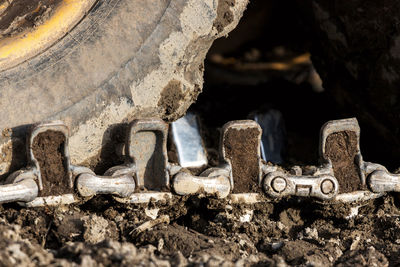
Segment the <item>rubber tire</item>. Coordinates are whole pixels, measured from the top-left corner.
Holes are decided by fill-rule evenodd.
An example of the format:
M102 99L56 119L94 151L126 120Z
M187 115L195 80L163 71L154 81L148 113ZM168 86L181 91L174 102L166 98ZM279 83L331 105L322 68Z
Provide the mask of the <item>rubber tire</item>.
M217 10L216 1L200 0L195 1L123 0L99 0L82 21L67 35L50 48L39 55L13 68L0 73L0 127L3 131L0 139L1 153L0 175L4 175L26 164L23 157L24 141L27 129L32 123L51 120L63 120L71 129L70 154L72 163L93 166L97 164L101 154L100 149L109 141L113 126L139 117L160 117L166 120L174 120L183 114L200 92L202 87L203 63L207 51L215 39L226 34L235 27L248 1L238 0L235 5L225 10L233 16L221 29L221 9Z

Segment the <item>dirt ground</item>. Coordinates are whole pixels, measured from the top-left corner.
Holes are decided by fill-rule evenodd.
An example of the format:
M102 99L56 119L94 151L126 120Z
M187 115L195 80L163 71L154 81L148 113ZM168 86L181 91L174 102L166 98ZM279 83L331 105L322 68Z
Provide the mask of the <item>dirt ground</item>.
M348 204L323 204L309 199L291 198L275 201L264 199L258 204L233 204L226 200L207 198L173 196L172 200L144 205L131 205L118 203L110 196L98 196L84 203L58 207L24 208L15 203L0 205L0 266L188 266L400 266L400 196L391 194L367 202ZM217 166L219 161L218 150L221 126L230 120L249 119L249 115L256 110L278 109L284 116L287 132L283 167L314 165L318 163L318 136L320 127L328 120L355 116L352 112L340 110L332 98L315 79L312 64L307 55L308 37L299 29L304 27L294 19L278 27L273 23L261 30L263 39L242 41L248 31L253 39L257 27L245 20L238 29L242 39L226 39L214 45L205 64L205 88L192 109L198 113L202 122L201 133L205 142L210 166ZM351 183L359 178L354 165L356 142L354 133L343 132L330 136L326 149L343 193L359 189L359 183ZM237 192L260 191L253 184L257 180L255 159L245 149L256 145L253 139L256 133L242 133L238 132L231 135L242 135L243 142L228 138L229 145L242 148L227 154L240 160L234 165L248 167L237 170ZM45 135L35 141L35 149L42 171L48 168L42 179L50 185L54 176L64 175L65 171L61 166L64 160L59 152L55 158L47 158L41 149L42 145L50 146L57 153L65 141L62 136L56 136L49 138ZM363 141L361 149L367 160L377 158L382 151L370 149L371 138L366 130L362 135ZM122 160L116 156L108 154L94 170L100 174ZM179 99L182 95L180 84L173 82L162 91L172 99ZM168 114L177 109L178 104L168 101L158 103ZM0 19L0 34L9 28L12 19ZM222 27L231 20L232 14L226 13L216 26ZM170 162L176 162L175 148L171 147L168 152ZM263 1L253 1L253 10L264 10L258 6ZM234 0L221 1L224 6L233 5ZM288 10L284 10L295 18L296 10ZM379 163L393 166L398 163L388 161ZM117 132L116 144L124 139Z
M2 206L0 213L0 266L16 265L89 266L133 265L150 266L284 266L288 265L309 266L395 266L400 264L400 210L392 195L374 201L358 205L358 216L344 218L354 207L337 207L290 199L278 203L264 202L252 205L233 205L225 201L192 197L177 198L168 203L161 203L135 207L120 204L107 197L96 197L85 204L54 208L44 208L26 209L13 204ZM142 232L143 223L158 220L162 222ZM155 218L169 218L160 220Z

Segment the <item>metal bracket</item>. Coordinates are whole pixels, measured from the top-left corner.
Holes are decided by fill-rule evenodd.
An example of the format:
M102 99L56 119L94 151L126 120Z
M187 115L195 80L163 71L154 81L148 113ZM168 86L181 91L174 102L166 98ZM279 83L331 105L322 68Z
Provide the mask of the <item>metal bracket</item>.
M129 125L125 145L125 150L126 164L122 166L117 166L106 172L106 175L110 175L114 177L121 175L126 175L128 171L135 180L136 190L146 190L146 192L129 193L130 191L125 193L126 197L122 197L120 190L119 196L114 198L118 201L124 203L147 203L152 199L156 199L160 200L173 197L170 192L161 192L169 189L169 179L167 150L166 145L168 133L168 125L160 119L151 118L145 119L135 120ZM131 186L133 185L124 179Z
M134 120L129 126L126 144L125 148L128 161L135 164L136 172L137 185L139 189L155 190L159 191L168 187L169 186L168 161L166 144L168 133L168 125L160 119L142 119L140 120Z
M334 177L330 175L310 176L293 176L287 175L281 172L272 172L267 175L264 179L263 186L265 191L269 196L277 198L278 197L292 196L311 197L320 198L318 199L327 200L331 199L338 193L338 185L337 181Z
M7 178L7 183L12 183L0 188L0 190L7 190L13 190L13 194L21 196L18 197L0 200L0 202L6 202L19 201L22 205L30 207L36 206L68 204L78 201L74 194L74 177L83 172L93 172L85 167L79 167L71 165L69 156L68 145L69 129L62 121L53 121L34 125L29 134L27 142L28 156L28 169L16 171ZM35 155L36 148L45 150L52 146L60 145L62 149L55 147L51 149L61 151L61 157L51 158L55 155ZM61 165L64 169L58 176L47 169L49 165L55 163ZM56 142L53 137L57 135L61 139ZM42 142L36 142L36 138L43 138ZM11 189L9 188L18 185L20 189L16 188ZM12 191L8 193L4 193L3 196L10 195ZM45 136L47 132L48 136ZM44 153L48 151L42 151ZM46 158L40 158L42 156Z
M370 173L377 169L375 168L381 169L382 166L378 164L373 164L364 162L360 150L360 128L358 122L356 118L351 118L347 119L329 121L322 126L320 133L320 157L322 162L327 165L332 169L332 173L334 173L334 164L327 154L326 148L328 137L333 134L343 132L353 132L356 137L356 154L354 159L351 163L356 166L360 181L360 187L366 187L366 176ZM345 186L340 184L342 179L338 179L337 174L334 174L338 180L339 184L339 193L334 199L335 201L346 202L351 202L359 200L364 200L377 198L383 194L375 194L369 191L365 190L360 190L349 192L340 192L340 187Z

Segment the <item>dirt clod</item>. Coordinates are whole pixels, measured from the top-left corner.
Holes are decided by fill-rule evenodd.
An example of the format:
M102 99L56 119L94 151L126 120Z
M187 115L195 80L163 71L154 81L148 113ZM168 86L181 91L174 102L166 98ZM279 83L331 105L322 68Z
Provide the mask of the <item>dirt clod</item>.
M259 147L259 142L258 138L260 134L259 130L255 128L251 128L247 129L229 129L224 138L224 145L227 158L231 161L234 184L233 193L258 192L260 191L258 178L259 172L259 158L257 154Z
M66 159L64 155L65 137L63 133L57 131L49 130L42 133L40 133L35 137L31 146L32 146L33 153L39 164L43 186L43 190L40 192L40 196L60 195L73 192L73 190L70 186L69 181L68 172L66 164Z
M358 140L357 139L356 133L351 131L344 131L329 135L326 141L326 146L325 148L327 157L332 161L333 168L334 174L339 184L339 192L342 193L352 192L358 190L362 188L361 181L359 174L359 165L358 167L355 161L356 159Z
M233 7L235 4L235 0L219 0L218 3L217 14L217 18L214 22L214 26L217 30L218 32L222 32L226 26L230 24L233 20L234 17L232 12L229 7Z
M175 80L171 80L164 88L161 94L161 97L158 103L158 106L162 108L165 115L166 115L167 119L173 119L173 116L171 117L180 106L180 101L183 97L182 90L182 85L180 81Z

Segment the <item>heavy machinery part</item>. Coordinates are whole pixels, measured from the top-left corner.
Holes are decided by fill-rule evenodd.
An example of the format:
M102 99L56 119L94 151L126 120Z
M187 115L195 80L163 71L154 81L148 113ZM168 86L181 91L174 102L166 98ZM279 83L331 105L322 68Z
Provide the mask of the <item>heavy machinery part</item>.
M125 152L128 162L135 164L136 174L135 175L138 188L142 189L159 191L169 186L168 160L167 151L168 124L159 119L144 119L140 120L134 120L128 127L127 139L125 147Z
M386 192L400 192L400 174L392 174L386 171L382 170L377 170L373 172L367 177L368 186L371 188L372 191L377 193Z
M324 164L326 169L328 165L332 173L338 181L339 185L339 192L333 200L341 202L347 202L362 201L379 197L383 194L379 193L375 194L366 188L366 176L371 172L377 169L381 169L381 165L368 163L364 162L360 149L360 128L356 118L348 118L350 119L335 120L329 121L322 126L320 133L320 147L319 147L321 162ZM348 137L352 134L355 140L353 155L352 158L347 159L347 163L353 167L356 173L352 175L345 174L339 172L335 174L335 168L340 168L347 164L342 162L337 163L328 156L327 149L327 139L334 134L342 134ZM336 153L339 155L346 155L350 154L348 144L338 144L341 150ZM351 192L347 192L348 183L351 183L358 188L351 188ZM343 181L348 178L357 180L354 181ZM346 191L342 189L346 187Z
M323 200L328 200L332 198L337 195L339 186L337 181L334 177L330 175L312 176L300 176L286 175L280 172L274 172L267 175L264 179L263 186L265 191L269 196L274 197L296 196L307 197L312 197L317 198Z
M172 186L175 193L179 195L191 195L195 194L200 195L215 195L219 198L224 198L229 195L231 188L229 170L224 168L210 168L205 170L198 176L193 175L183 168L195 170L206 166L208 162L200 132L197 115L193 113L187 113L185 116L171 124L171 135L173 140L178 158L179 164L181 168L174 171L174 174L171 173L172 169L170 167L170 175L173 175L173 179Z
M13 152L21 150L25 145L24 138L29 125L35 122L62 119L71 130L70 147L71 164L95 167L100 159L100 148L114 145L111 134L115 128L135 117L158 117L172 121L182 116L201 90L203 79L203 60L214 39L227 35L237 24L247 4L247 0L236 0L233 5L227 5L225 1L197 0L158 1L130 0L98 0L79 23L55 43L37 55L15 66L0 72L0 110L2 115L0 119L0 128L3 134L0 138L1 161L0 174L4 176L25 165L24 158ZM102 158L113 153L102 150ZM15 112L15 105L25 107Z
M366 188L362 190L354 189L350 192L340 193L340 184L335 175L334 166L329 155L320 155L326 162L321 166L314 168L314 172L303 176L300 168L293 167L295 175L276 166L263 163L259 160L261 134L259 125L253 121L231 121L224 126L220 145L224 163L218 167L208 168L197 176L181 166L168 163L166 148L166 135L169 126L159 119L144 119L133 121L128 128L125 148L126 163L109 169L105 174L109 176L98 176L85 167L70 165L68 159L68 128L59 121L37 124L28 135L28 153L30 157L30 163L27 169L17 171L8 177L6 185L0 186L0 192L4 193L0 203L17 201L28 207L36 206L69 204L77 201L80 197L91 197L97 194L111 194L119 202L132 204L147 203L151 201L165 201L173 197L169 185L169 175L173 176L172 190L179 195L193 194L208 197L227 198L230 203L255 203L263 199L261 185L270 199L290 196L311 197L332 203L365 201L382 196L387 191L399 191L400 175L389 173L384 166L374 163L360 162L359 169L367 179L371 192ZM332 121L322 127L321 136L327 140L335 128L338 131L359 129L356 119ZM256 159L257 164L251 167L256 168L254 177L244 184L233 175L233 167L240 174L246 173L250 164L239 164L244 149L246 154ZM61 165L66 168L67 174L52 172L50 177L46 168L46 159L53 163L55 155L64 160ZM231 193L233 183L239 184L242 191ZM138 166L150 171L151 176L147 177L145 172L138 172ZM358 144L354 144L357 152L362 159ZM142 183L143 187L135 191L137 183ZM71 186L69 182L74 180L78 176L76 183ZM335 152L339 155L347 152L339 150ZM321 144L327 145L328 141L321 140ZM36 155L38 149L44 153ZM259 177L263 178L262 183L258 182ZM329 151L321 148L324 153ZM74 193L76 188L79 196Z
M60 151L63 156L62 168L63 166L66 171L66 177L67 181L59 181L62 183L66 183L68 187L73 188L74 182L72 179L72 173L70 167L70 161L68 148L69 130L67 126L63 122L59 121L54 121L52 122L47 122L38 124L33 127L29 136L28 145L28 160L33 163L32 169L33 168L38 180L39 186L39 190L42 191L43 189L43 182L41 166L39 162L38 157L35 155L34 148L35 139L39 137L40 134L50 131L60 133L64 136L64 140L61 144ZM51 136L47 137L51 139ZM44 144L39 144L42 146Z
M222 131L220 145L221 154L225 162L229 165L231 186L234 193L245 193L258 192L257 187L261 189L262 173L262 167L260 153L260 146L262 130L260 126L255 121L249 120L242 120L240 121L234 121L226 123L222 128ZM246 165L246 169L242 167ZM240 170L246 170L243 172Z
M196 115L192 112L188 112L185 116L171 123L171 130L172 140L176 148L178 160L179 165L185 168L202 168L207 166L208 162L206 152L204 148L203 141L200 135L199 123Z
M32 207L46 205L53 205L70 204L78 201L74 193L74 180L76 176L82 173L94 173L88 168L74 166L70 164L68 147L69 133L68 127L60 121L52 121L43 123L35 124L28 135L28 141L27 152L29 161L26 169L17 171L10 175L7 180L7 184L0 188L5 191L3 202L17 201L27 206Z
M219 198L224 198L228 196L231 188L230 183L228 176L222 175L206 177L202 176L195 176L189 173L185 172L180 172L174 176L173 185L174 192L180 195L190 195L195 194L199 195L203 194L208 195L215 195Z
M30 202L34 200L38 195L38 190L39 192L38 186L34 179L28 178L26 179L22 179L9 184L3 185L0 188L0 203L19 202Z
M102 176L98 176L88 173L82 173L77 179L76 187L80 195L84 197L90 197L94 196L98 194L107 194L114 195L120 197L128 197L135 192L135 182L132 176L128 175L124 175L113 177Z
M46 9L44 17L51 15L49 19L42 19L43 21L34 27L23 30L11 35L7 33L2 34L0 40L0 71L9 69L30 58L35 56L49 47L68 33L87 13L97 0L62 0L52 2L60 2L55 5ZM0 18L5 17L9 10L13 9L13 6L18 4L18 0L14 0L0 15ZM14 20L19 20L32 14L19 14ZM42 7L40 0L32 13L46 7ZM47 14L49 10L50 14Z

